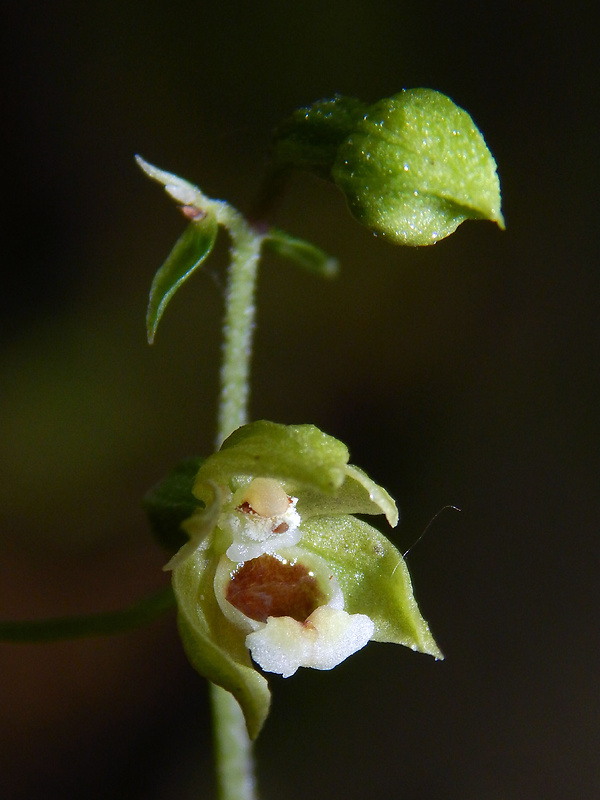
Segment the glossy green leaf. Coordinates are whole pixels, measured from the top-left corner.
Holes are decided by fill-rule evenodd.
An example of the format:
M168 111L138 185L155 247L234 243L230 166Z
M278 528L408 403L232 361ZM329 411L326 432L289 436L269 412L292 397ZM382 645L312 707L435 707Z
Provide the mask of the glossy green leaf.
M495 162L481 134L468 114L444 95L429 89L408 90L373 105L339 149L332 171L333 180L343 191L353 215L366 226L400 244L417 245L432 244L450 234L466 219L489 219L504 228L499 184Z
M348 450L344 444L311 425L284 425L266 421L258 421L240 427L224 441L220 451L208 457L199 471L194 491L197 497L204 497L203 485L209 480L219 485L227 485L233 476L272 477L291 484L290 488L297 486L307 486L326 493L332 493L342 485L346 476L346 465L349 457Z
M367 614L375 624L374 640L401 644L439 659L443 658L415 601L407 567L398 550L377 530L361 520L348 516L314 517L302 523L302 547L326 559L342 589L345 601L345 610L349 613Z
M281 256L289 259L310 272L326 278L331 278L337 276L339 269L339 262L312 244L276 229L270 229L263 240L264 245L273 252Z
M214 579L219 556L214 550L214 540L207 542L182 564L173 571L173 587L178 607L178 624L185 652L192 665L200 674L233 694L243 710L250 738L256 738L268 714L270 702L270 694L267 681L253 666L245 642L245 633L231 623L222 613L215 598Z
M148 514L153 534L160 545L170 554L174 554L188 541L188 537L180 525L189 518L200 505L199 500L193 495L192 490L199 468L203 462L203 458L191 458L180 463L164 478L145 495L143 502L144 508Z
M146 319L148 340L151 345L154 340L158 324L169 302L177 290L190 275L202 264L213 248L218 230L217 218L211 213L206 213L203 217L193 220L179 239L165 262L156 274L152 283Z

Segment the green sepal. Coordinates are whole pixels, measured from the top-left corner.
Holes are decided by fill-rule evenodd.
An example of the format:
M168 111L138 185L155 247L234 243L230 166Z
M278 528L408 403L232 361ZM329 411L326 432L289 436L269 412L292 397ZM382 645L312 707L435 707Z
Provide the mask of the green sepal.
M351 614L356 613L365 614L371 618L375 625L375 632L372 638L376 641L396 643L433 656L437 659L443 658L414 599L410 577L405 561L390 541L374 528L361 520L348 516L316 517L302 523L302 548L325 559L334 573L344 594L345 610Z
M219 556L213 551L214 535L190 557L173 571L173 587L178 608L178 625L184 649L189 660L198 673L232 693L238 702L244 714L249 735L252 740L258 735L268 715L270 703L270 693L267 681L253 666L246 646L244 632L234 626L222 613L215 598L214 579Z
M270 229L263 239L263 244L270 250L276 254L291 260L308 271L321 277L332 278L339 274L339 262L314 245L306 241L288 234L278 229Z
M216 216L208 211L203 217L193 220L176 243L170 254L155 275L151 287L146 319L148 343L153 343L159 322L169 302L177 290L203 262L210 253L216 240L218 229Z
M330 179L331 168L336 158L338 148L355 127L366 111L366 105L354 98L337 95L332 99L319 100L310 106L297 109L274 130L271 148L271 168L274 173L291 168L307 170L325 179Z
M226 439L220 450L207 458L199 471L194 489L194 495L205 500L207 480L223 486L228 486L233 477L272 477L289 484L291 490L297 487L310 487L323 493L334 493L343 483L346 476L346 467L349 456L347 446L311 425L286 425L265 421L256 421L240 427Z
M184 460L144 496L143 505L148 515L152 531L158 543L171 555L175 553L189 540L181 526L184 521L188 519L201 504L193 494L192 490L198 471L204 460L199 457Z
M481 134L468 114L444 95L430 89L412 89L383 100L372 106L340 147L331 173L334 181L344 192L351 212L362 224L400 244L428 245L448 236L466 219L489 219L504 228L499 183L495 162Z

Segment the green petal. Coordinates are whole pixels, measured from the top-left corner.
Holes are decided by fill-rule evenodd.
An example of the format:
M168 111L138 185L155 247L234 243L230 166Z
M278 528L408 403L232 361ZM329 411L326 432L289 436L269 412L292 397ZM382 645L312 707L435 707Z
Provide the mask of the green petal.
M173 571L173 587L178 607L178 625L185 652L192 665L200 674L233 694L240 705L245 717L249 735L253 740L258 735L268 714L270 702L270 694L267 681L253 666L245 642L245 634L232 624L222 613L215 598L214 579L218 557L207 543Z
M417 245L431 244L453 232L466 219L489 219L504 228L501 206L500 189L495 162L481 134L468 114L444 95L430 89L413 89L376 103L357 125L355 130L340 147L331 175L345 194L351 211L360 222L400 244Z
M205 481L210 480L219 485L228 485L233 477L257 476L272 477L290 484L289 489L294 491L296 487L310 487L321 492L332 493L342 485L346 476L346 467L349 455L345 445L311 425L294 425L288 426L266 421L257 421L237 429L223 444L221 450L207 458L198 474L194 492L202 492Z
M208 213L203 217L191 222L183 234L176 243L170 254L155 276L151 287L146 319L148 342L153 343L159 322L168 304L177 290L203 262L210 253L217 237L218 225L216 218L212 213Z
M297 506L298 511L303 520L316 516L332 516L340 514L379 514L384 513L390 525L394 528L398 522L398 511L394 501L387 491L374 482L361 469L348 464L345 469L346 477L342 486L333 493L328 495L305 488L300 494Z
M398 550L378 531L366 523L351 516L317 517L302 523L301 547L322 557L327 561L339 582L345 598L345 610L349 613L367 614L375 624L374 641L398 643L433 656L437 659L443 658L415 601L407 567Z
M388 492L369 478L367 474L357 467L350 465L347 467L348 483L354 481L368 493L370 501L378 510L376 513L384 513L391 527L395 527L398 523L399 516L397 507L395 502Z

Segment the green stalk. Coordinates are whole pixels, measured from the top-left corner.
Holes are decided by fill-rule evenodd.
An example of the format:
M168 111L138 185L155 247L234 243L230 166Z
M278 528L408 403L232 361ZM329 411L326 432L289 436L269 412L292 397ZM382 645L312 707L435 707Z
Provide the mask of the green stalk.
M253 230L236 210L223 203L217 209L218 222L228 228L232 241L223 332L224 336L217 438L217 447L237 428L246 423L248 416L249 376L255 313L255 291L258 265L263 236ZM217 686L211 684L211 693L217 778L220 800L256 800L256 793L252 749L242 711L232 694Z
M62 617L49 619L16 621L0 621L0 641L16 643L39 643L101 635L110 635L128 632L153 621L167 611L175 607L175 600L171 586L167 587L127 608L113 612L97 613L73 617Z
M239 705L232 694L218 686L211 684L210 691L213 719L214 742L218 788L220 800L255 800L257 796L254 772L254 763L251 743L249 739L243 714Z
M248 415L249 376L255 313L255 289L261 244L264 237L251 229L239 212L224 203L218 203L217 220L228 229L232 242L224 324L223 358L221 370L221 383L218 419L217 447L238 427L246 423Z

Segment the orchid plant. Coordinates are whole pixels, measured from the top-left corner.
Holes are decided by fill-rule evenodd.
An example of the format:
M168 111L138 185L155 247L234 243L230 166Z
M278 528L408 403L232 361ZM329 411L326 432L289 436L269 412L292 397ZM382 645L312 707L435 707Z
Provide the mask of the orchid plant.
M414 89L368 106L355 99L338 96L295 111L274 133L269 167L251 221L227 203L208 198L198 187L137 157L140 167L176 201L189 224L152 282L146 320L148 341L153 343L160 320L174 293L209 257L221 225L228 231L231 241L216 452L181 463L148 494L144 501L153 531L168 553L165 570L172 572L172 587L124 611L71 619L0 623L0 640L35 641L118 631L144 623L175 605L182 644L193 667L211 682L219 789L221 800L251 800L256 797L251 748L269 713L270 694L265 672L290 677L301 667L330 670L372 640L401 644L439 659L443 657L417 607L404 558L382 532L355 515L383 515L393 528L399 515L391 495L350 462L347 446L311 425L284 425L264 420L248 422L247 412L257 269L265 247L326 278L337 274L337 262L313 245L267 225L267 216L293 169L306 169L339 186L355 219L396 244L431 245L452 233L465 219L489 219L504 228L496 164L472 118L445 96L430 89Z

